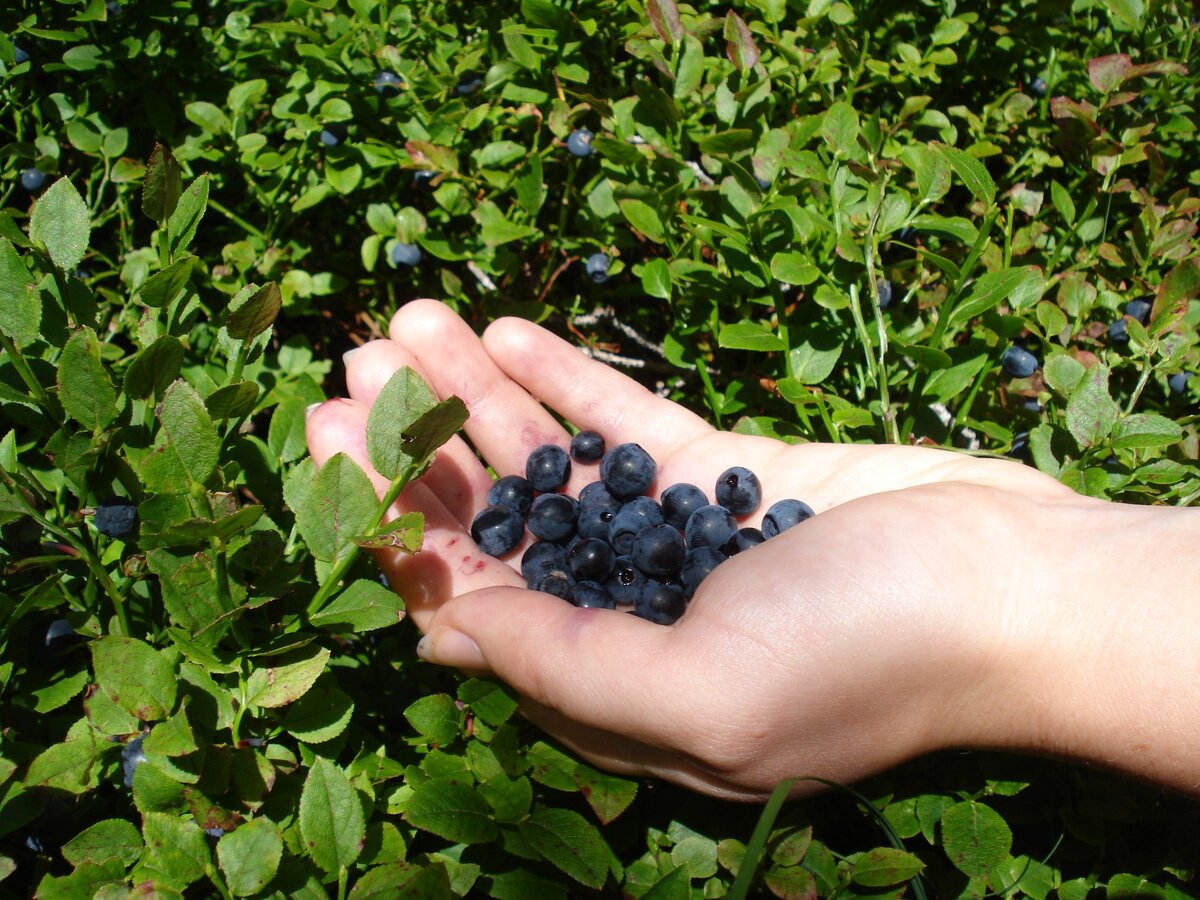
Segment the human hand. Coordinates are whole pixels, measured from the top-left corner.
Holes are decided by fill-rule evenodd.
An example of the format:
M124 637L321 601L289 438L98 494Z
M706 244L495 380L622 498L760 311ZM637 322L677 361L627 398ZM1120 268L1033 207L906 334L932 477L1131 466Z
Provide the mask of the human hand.
M479 339L447 306L415 300L393 318L389 340L370 342L346 365L349 399L326 403L310 415L307 439L317 463L346 451L368 471L364 424L373 398L399 366L410 365L443 397L456 393L472 412L465 433L442 448L429 472L400 498L395 511L421 510L427 518L425 546L415 556L381 555L379 562L425 635L419 650L427 660L498 675L520 694L525 715L604 769L661 777L718 796L757 800L785 777L809 774L848 783L930 750L953 746L1002 746L1086 754L1088 750L1043 735L1062 697L1043 708L1030 699L1041 677L1060 676L1037 650L1044 627L1087 628L1058 608L1060 560L1047 556L1048 540L1064 523L1091 520L1105 504L1082 498L1052 479L1020 464L925 448L785 443L719 431L527 321L500 319ZM778 498L795 497L811 504L818 516L721 565L706 579L680 622L666 628L617 611L583 609L526 588L517 568L520 548L506 562L487 557L476 548L467 531L492 482L475 451L499 474L522 473L528 451L546 442L567 446L569 436L542 403L578 427L600 431L609 443L639 442L659 463L655 492L685 480L711 492L718 473L735 464L758 473L764 489L762 511ZM599 477L595 468L576 464L568 493ZM1070 704L1073 690L1064 679L1059 686Z

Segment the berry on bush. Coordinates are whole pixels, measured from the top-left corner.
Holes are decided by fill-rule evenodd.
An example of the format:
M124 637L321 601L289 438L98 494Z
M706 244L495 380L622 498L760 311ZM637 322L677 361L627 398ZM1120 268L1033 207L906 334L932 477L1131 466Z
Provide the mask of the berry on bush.
M140 735L129 742L122 748L121 756L123 775L123 782L126 788L132 788L135 772L138 767L145 762L146 758L142 747L145 735Z
M25 49L18 45L14 45L14 65L19 65L29 60L29 54Z
M880 309L886 309L892 304L894 288L892 281L882 278L877 280L876 285L878 298L878 302Z
M736 516L744 516L753 513L761 503L762 494L761 485L757 477L750 471L742 467L730 467L718 477L715 489L715 496L717 504L728 509Z
M1189 380L1194 373L1186 371L1170 375L1167 379L1168 388L1173 392L1177 394L1182 394L1186 392Z
M1045 80L1041 76L1036 76L1029 82L1029 92L1034 96L1040 98L1045 96L1048 91L1048 86Z
M1017 378L1031 377L1038 368L1038 359L1031 353L1018 345L1012 345L1005 350L1001 357L1001 365L1008 374Z
M619 499L628 500L647 492L654 480L657 470L654 459L637 443L625 443L618 446L604 455L600 468L601 478L609 492Z
M1149 323L1154 299L1152 295L1131 300L1126 306L1124 311L1125 315L1135 319L1144 326Z
M555 444L544 444L533 450L527 459L526 466L526 477L535 491L546 493L557 491L569 480L571 472L571 461L567 452Z
M334 129L326 127L321 130L318 137L320 143L326 147L334 147L339 145L341 141L341 137Z
M591 280L597 284L601 284L607 281L609 277L610 259L606 253L598 252L589 256L585 262L585 269L586 273Z
M413 173L412 182L414 189L424 193L430 193L436 189L439 172L432 170L419 170Z
M461 97L471 96L479 90L483 85L483 81L482 77L474 73L465 73L461 78L460 82L455 86L454 90L457 95Z
M1109 326L1108 333L1109 339L1115 344L1125 344L1129 342L1129 336L1126 322L1123 316L1116 320Z
M44 647L53 653L59 652L83 639L66 618L59 617L53 620L47 628L44 639Z
M592 132L586 129L575 129L567 138L566 145L569 152L576 157L587 157L593 153L592 141L594 136Z
M762 526L762 534L765 540L775 536L815 515L813 509L807 504L801 501L793 499L785 499L772 504L764 516Z
M422 259L422 252L420 247L416 245L400 242L396 242L393 246L390 253L390 258L393 265L413 267L417 265Z
M374 83L374 88L377 93L382 94L394 94L399 92L399 88L403 83L403 79L394 72L386 70L380 72L375 76Z
M20 177L20 181L23 188L27 191L31 193L38 191L44 186L47 175L40 170L32 167L21 172Z
M93 521L96 528L100 533L113 538L121 538L131 532L137 517L137 505L131 501L124 498L110 498L100 503L95 511Z
M472 537L484 552L491 556L500 557L506 555L520 543L524 534L524 522L520 513L508 506L500 505L490 505L475 516L470 528Z

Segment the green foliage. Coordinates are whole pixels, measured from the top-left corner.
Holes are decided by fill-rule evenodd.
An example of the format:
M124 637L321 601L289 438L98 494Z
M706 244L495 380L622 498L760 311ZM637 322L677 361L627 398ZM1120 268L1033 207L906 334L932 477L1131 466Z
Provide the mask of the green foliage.
M363 470L342 454L318 469L304 452L305 408L338 390L332 360L415 296L442 296L478 325L511 313L546 322L728 428L794 440L913 442L1019 455L1082 493L1133 502L1193 504L1200 495L1195 377L1177 394L1166 379L1200 369L1196 33L1183 2L910 2L554 3L211 2L11 3L0 14L0 203L0 892L14 896L265 896L720 897L759 888L777 896L1194 895L1200 814L1193 804L1064 765L966 753L916 761L846 794L754 811L602 773L543 740L502 685L434 670L417 661L403 599L377 582L364 548L420 549L420 515L383 523L384 511L468 415L457 397L440 402L409 369L396 374L367 422L370 461L392 485L380 498ZM117 497L137 504L134 531L111 537L95 528L94 509ZM1017 339L1043 363L1029 379L1005 375L999 357ZM1137 296L1154 301L1146 324L1126 316L1127 344L1107 334ZM563 145L574 128L594 131L593 155L576 159ZM613 259L607 283L585 277L582 260L598 251ZM48 648L46 626L63 616L79 639ZM399 242L422 248L416 267L393 262ZM35 197L19 181L30 167L50 176ZM403 81L378 92L373 79L386 69ZM135 745L145 757L128 774L121 763Z

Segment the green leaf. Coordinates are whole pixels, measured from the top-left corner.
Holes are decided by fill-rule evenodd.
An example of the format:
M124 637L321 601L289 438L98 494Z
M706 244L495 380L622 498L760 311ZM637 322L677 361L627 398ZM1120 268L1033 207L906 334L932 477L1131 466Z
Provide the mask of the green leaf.
M1068 226L1073 224L1076 217L1076 209L1074 203L1067 190L1056 181L1050 183L1051 196L1053 205Z
M91 645L94 673L100 690L106 693L121 708L142 721L149 722L165 718L174 706L177 690L177 679L174 666L163 653L143 642L133 638L111 635L99 639Z
M235 307L230 308L225 327L231 338L249 341L265 331L273 324L282 306L282 296L279 286L274 282L269 282L249 296L246 300Z
M297 527L314 558L332 564L354 549L356 537L365 531L373 519L379 502L371 481L355 461L343 453L338 453L325 462L312 481L298 489L294 481L289 484L289 502L295 512Z
M91 225L87 205L70 181L65 177L57 180L35 203L30 217L29 234L31 240L44 246L54 264L63 272L72 270L82 261L87 249Z
M574 775L575 783L600 821L606 825L612 822L628 808L636 797L638 787L637 782L598 771L582 763L577 763Z
M845 157L853 154L856 147L860 126L858 114L850 104L840 101L831 105L826 112L821 125L821 135L823 139L836 156Z
M488 725L498 727L508 720L516 711L517 702L510 690L498 682L488 679L471 679L462 683L458 689L458 699L469 706L472 713Z
M774 254L771 259L770 266L772 276L777 280L787 284L805 286L811 284L817 280L820 274L819 270L805 254L793 251L786 251Z
M405 820L415 827L432 833L454 843L485 843L495 840L497 833L490 806L473 787L441 779L432 779L414 786L403 813Z
M718 343L721 348L763 352L785 350L786 346L780 337L764 325L747 320L743 320L738 323L723 325L719 334Z
M851 878L854 883L869 887L886 887L907 881L919 874L925 867L925 863L913 854L902 850L888 847L881 847L859 855L854 860Z
M984 274L978 278L965 298L957 304L950 316L952 324L964 322L991 309L1006 299L1013 309L1023 309L1039 299L1044 288L1044 284L1041 270L1037 266L1017 267Z
M84 794L96 786L95 764L101 750L91 732L84 729L78 736L64 742L50 745L32 760L23 781L26 787L43 787L75 794Z
M1169 446L1182 440L1184 429L1176 422L1156 413L1135 413L1117 421L1112 431L1112 445L1114 449L1135 448L1142 449Z
M666 300L670 299L672 291L672 276L667 261L661 258L655 258L646 263L642 268L640 276L643 290L650 296Z
M975 198L989 207L993 203L997 187L986 168L979 160L960 149L946 145L938 145L938 149Z
M342 868L347 868L355 862L362 850L365 834L362 804L356 791L341 769L331 761L318 757L313 764L304 785L299 804L299 824L304 846L317 866L327 873L335 874Z
M406 435L422 417L438 405L438 400L423 379L411 368L404 366L395 372L377 396L368 415L367 426L367 449L370 462L377 472L389 480L395 480L414 459L407 451Z
M416 867L407 862L394 862L372 868L357 880L349 895L352 900L366 900L373 897L382 900L451 900L455 897L445 864Z
M283 842L277 826L265 818L256 818L223 835L217 843L217 855L220 868L225 876L227 887L234 896L246 896L256 894L263 890L276 874L282 854Z
M133 865L141 855L144 847L141 833L128 821L121 819L106 819L93 824L61 847L63 856L73 867L88 862L99 865L114 859L126 867Z
M349 723L354 710L354 701L338 688L317 686L313 688L289 708L282 727L299 740L306 743L319 743L333 739L343 732Z
M578 813L572 810L560 808L544 808L536 811L524 822L519 825L520 833L534 849L558 868L581 883L596 890L602 889L607 879L612 852L598 830Z
M178 380L167 389L157 411L160 424L155 449L142 461L140 473L147 490L166 493L184 493L192 485L205 483L216 465L220 449L220 438L202 400L194 389L183 380Z
M1104 4L1108 9L1118 30L1133 32L1140 31L1145 14L1145 7L1144 0L1103 0Z
M447 694L440 693L425 696L417 700L404 710L404 716L419 734L429 743L444 745L451 743L457 738L462 724L462 715L452 697Z
M969 877L986 877L995 866L1006 858L1012 846L1012 832L1002 816L988 805L974 801L965 801L948 808L941 818L943 847L952 864Z
M36 713L43 714L59 709L80 693L90 680L90 673L84 668L72 674L65 675L30 691L30 697L33 701L32 707Z
M160 309L174 299L187 283L198 261L195 256L185 255L164 269L147 278L138 290L138 299L147 306Z
M223 420L241 418L252 413L259 398L260 389L258 383L251 381L238 381L219 388L205 398L205 407L214 420Z
M172 335L163 335L137 354L124 373L123 391L131 398L145 399L153 395L162 395L179 374L184 358L184 347L180 340Z
M425 412L403 432L404 452L419 466L431 457L435 451L454 436L463 426L469 417L469 413L463 401L458 396L451 396Z
M949 236L967 245L973 245L978 238L978 229L970 220L960 217L947 217L932 215L920 215L913 220L913 227L921 231Z
M59 358L58 379L59 398L65 412L89 430L97 432L109 425L117 416L116 390L100 358L100 347L95 333L87 326L75 331L68 340Z
M330 650L311 645L276 658L273 665L253 669L246 684L246 699L248 703L268 708L277 708L293 702L305 694L325 669L330 656Z
M730 62L740 71L745 71L753 68L759 60L760 51L749 28L743 19L731 10L726 13L724 24L724 35L726 42L726 55Z
M1083 450L1106 439L1116 422L1119 409L1109 394L1108 384L1109 372L1104 365L1097 365L1087 371L1073 390L1068 402L1066 414L1066 426Z
M209 176L205 174L195 179L181 195L178 204L166 223L166 230L169 236L172 249L176 252L186 249L192 242L199 224L206 212L209 189Z
M206 131L215 134L228 130L229 124L228 119L222 110L212 103L205 101L195 101L186 104L184 111L186 118Z
M177 161L169 149L160 144L156 143L149 159L144 177L142 193L142 209L147 216L161 225L171 216L177 205L182 191L181 180L181 171Z
M691 95L699 88L703 77L705 59L703 42L691 34L686 34L683 38L683 49L680 55L673 92L674 99L679 100Z
M626 198L617 202L622 214L631 226L651 241L661 244L665 242L665 233L663 224L654 208L642 200Z
M330 602L310 617L310 623L315 627L327 629L336 633L361 633L387 627L398 623L403 617L405 608L403 600L398 594L375 581L359 579L354 581Z
M495 247L514 241L527 239L538 233L538 229L530 226L520 225L509 220L494 202L489 200L479 203L472 215L480 225L480 236L486 247Z
M1180 304L1197 296L1200 292L1200 258L1193 257L1178 264L1165 276L1157 291L1156 310Z
M35 280L12 242L3 238L0 242L0 331L12 338L19 348L27 347L39 338L42 313L42 302Z
M1063 353L1058 353L1046 360L1043 367L1043 374L1046 384L1063 398L1068 398L1076 386L1083 377L1086 370L1083 364L1074 357Z
M184 887L204 876L205 867L211 864L211 855L202 829L193 821L166 812L148 811L143 815L143 834L146 845L146 856L142 863L166 875L175 886ZM138 767L138 772L148 767L144 764Z

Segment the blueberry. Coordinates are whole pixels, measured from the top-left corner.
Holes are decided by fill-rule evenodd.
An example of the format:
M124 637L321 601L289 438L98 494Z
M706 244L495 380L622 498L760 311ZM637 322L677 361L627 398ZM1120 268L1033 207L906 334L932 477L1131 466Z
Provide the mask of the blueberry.
M1010 345L1001 356L1001 364L1004 370L1013 377L1024 378L1033 375L1038 367L1038 359L1031 353L1018 345Z
M1144 326L1149 323L1153 302L1153 296L1149 296L1132 300L1125 306L1124 314L1137 320Z
M595 481L587 485L579 491L578 500L581 506L587 506L597 502L603 505L611 505L615 503L618 508L622 504L610 493L602 481Z
M600 468L601 477L609 492L618 499L627 500L647 492L654 480L656 473L656 465L652 457L640 445L633 443L626 443L617 446L604 455Z
M645 527L636 535L631 547L630 556L634 563L641 571L654 578L662 578L677 574L684 561L686 550L683 539L678 530L666 524Z
M83 639L66 618L60 617L52 621L47 628L44 639L44 647L53 653L58 653Z
M634 565L630 557L626 556L618 556L615 561L612 573L606 583L606 587L616 603L632 605L636 603L641 593L647 577Z
M334 147L340 144L341 138L337 132L329 128L323 128L319 134L318 138L320 143L326 147Z
M763 531L758 528L748 526L739 529L721 548L721 552L728 556L732 556L750 549L762 543L766 539Z
M640 617L659 624L668 625L677 621L686 609L686 601L682 589L679 585L669 584L649 579L643 587L634 608L634 614Z
M573 545L566 554L567 564L575 578L583 581L604 582L612 572L615 561L615 554L612 548L606 541L594 538L584 538Z
M215 827L213 828L207 828L203 829L205 835L211 838L218 839L226 833L225 830L219 827Z
M19 65L28 61L30 57L27 51L21 47L14 45L14 65Z
M570 478L571 470L571 462L568 453L559 446L552 444L544 444L534 449L529 455L526 462L526 477L536 491L543 493L554 492L563 487Z
M813 516L815 512L809 505L801 501L793 499L785 499L772 504L763 518L762 531L764 538L769 539Z
M541 592L551 594L562 599L568 599L574 582L570 574L559 570L551 570L538 575L530 585L531 589Z
M532 486L526 478L516 475L501 476L488 491L487 499L488 505L495 505L506 506L514 510L523 517L528 515L533 502L534 495Z
M766 191L770 189L771 183L768 179L756 176L755 179L758 185L762 191Z
M29 168L21 172L20 179L21 184L24 189L31 193L35 192L41 189L45 183L47 175L37 168Z
M1044 97L1048 91L1048 85L1042 77L1038 76L1032 79L1028 85L1030 93L1036 97Z
M430 193L436 189L439 173L432 170L419 170L413 173L412 182L413 188L424 193Z
M123 774L123 782L126 788L131 788L133 783L135 770L146 760L142 747L144 736L140 735L123 746L121 754Z
M702 546L687 551L686 556L680 570L680 579L683 585L685 598L690 599L704 579L722 562L727 558L724 553L706 546Z
M661 502L664 520L668 524L680 530L685 528L688 519L695 510L708 504L708 500L703 491L693 484L685 483L680 483L669 486L661 495Z
M496 557L501 557L513 550L522 540L524 532L524 523L520 514L510 507L501 505L489 505L475 516L470 529L472 537L484 553Z
M390 253L390 258L392 263L397 266L415 266L422 260L422 252L419 246L398 241L393 246Z
M1014 435L1011 447L1006 455L1014 459L1027 460L1031 457L1031 451L1029 443L1029 431L1022 431Z
M696 510L689 519L685 528L685 539L687 548L694 548L700 546L708 546L714 549L719 549L733 537L737 530L737 524L731 512L725 507L718 505L707 505Z
M1124 316L1111 324L1108 330L1109 340L1115 344L1125 344L1129 342L1129 336Z
M616 603L606 587L602 584L594 581L578 581L572 586L568 598L577 607L586 608L615 609Z
M594 500L589 504L580 503L577 529L580 536L584 538L593 538L608 541L610 537L610 526L621 506L620 502L613 499L606 503L602 503Z
M594 463L601 460L605 451L605 440L598 432L588 430L580 432L571 439L570 454L574 460L584 463Z
M876 285L880 309L886 309L891 305L893 298L894 286L890 280L881 278L877 280Z
M462 75L459 83L455 86L454 90L457 95L461 97L471 96L479 90L483 85L483 81L482 77L475 73L467 73Z
M398 93L400 85L403 84L403 79L393 71L380 71L375 77L374 82L374 88L377 93L383 94L387 93L392 94Z
M661 508L649 497L636 497L619 510L609 525L609 542L618 555L625 555L629 554L637 534L644 528L663 524Z
M528 519L528 527L530 532L540 539L553 541L564 541L575 532L578 510L577 501L563 494L548 493L538 496L533 502Z
M590 155L594 152L592 145L593 133L586 129L575 129L569 136L566 142L567 149L573 155L577 157L586 157Z
M532 583L537 575L553 569L566 570L566 559L564 547L553 542L543 541L537 541L530 545L526 550L521 559L521 573L527 582Z
M919 234L916 228L912 226L905 226L898 231L894 239L896 242L909 245L915 244Z
M93 521L96 528L99 532L109 537L118 538L125 536L132 530L137 516L137 505L127 499L118 497L108 499L100 503L95 512Z
M730 467L718 477L715 488L716 503L728 509L736 516L744 516L754 512L760 505L762 497L761 485L757 476L744 467Z
M122 4L116 0L107 0L105 5L109 15L114 18L122 16L123 11Z
M605 282L609 279L610 258L605 254L600 251L589 256L585 263L585 270L587 275L595 283L600 284Z
M1173 392L1179 394L1184 394L1187 390L1189 380L1194 373L1183 371L1169 376L1167 382L1169 389Z

